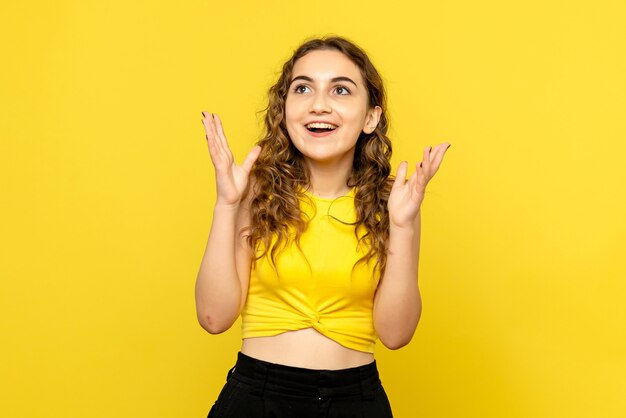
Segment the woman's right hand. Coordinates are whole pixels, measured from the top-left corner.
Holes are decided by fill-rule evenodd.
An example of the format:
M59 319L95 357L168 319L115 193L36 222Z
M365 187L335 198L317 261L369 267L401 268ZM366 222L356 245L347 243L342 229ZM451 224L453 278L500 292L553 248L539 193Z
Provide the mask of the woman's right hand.
M217 197L216 204L229 205L238 205L242 198L248 182L249 174L253 165L260 153L261 147L256 145L249 153L241 165L236 165L233 157L228 145L220 119L217 114L208 113L203 111L202 113L204 117L202 121L205 129L210 156L215 169L215 173L217 186Z

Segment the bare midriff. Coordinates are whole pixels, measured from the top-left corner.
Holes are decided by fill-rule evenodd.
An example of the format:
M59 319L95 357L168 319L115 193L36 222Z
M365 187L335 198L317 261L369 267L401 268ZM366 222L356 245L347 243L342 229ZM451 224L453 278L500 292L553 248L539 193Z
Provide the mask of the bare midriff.
M286 332L274 336L246 338L243 341L241 352L246 355L264 361L296 367L315 369L335 370L356 367L374 362L374 355L370 353L354 350L341 345L311 328L299 330Z

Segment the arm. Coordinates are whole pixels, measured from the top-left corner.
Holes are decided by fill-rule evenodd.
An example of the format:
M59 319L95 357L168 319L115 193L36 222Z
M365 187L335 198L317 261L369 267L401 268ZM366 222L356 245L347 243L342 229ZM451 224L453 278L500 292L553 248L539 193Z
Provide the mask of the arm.
M245 302L248 286L252 256L245 239L241 234L242 229L249 225L249 201L252 188L248 188L248 179L250 171L260 152L260 147L256 146L250 152L241 166L236 165L227 143L219 117L213 114L209 116L203 112L204 117L203 122L205 129L210 156L215 169L217 188L217 196L210 233L195 285L195 298L198 321L204 329L213 334L224 332L231 327L237 318Z
M423 161L416 166L416 172L406 181L407 163L401 162L388 200L390 230L387 245L387 265L379 284L374 300L374 325L381 342L390 349L398 349L409 343L414 334L422 312L422 302L418 284L418 271L421 225L421 204L423 200L426 186L437 171L449 146L444 143L436 146L434 150L429 147L425 149Z
M406 229L391 227L388 245L387 265L383 276L380 281L374 300L374 324L381 342L390 349L398 349L409 343L413 336L419 321L422 309L422 302L418 284L418 273L420 234L420 213L418 213L412 225Z
M212 223L207 244L196 281L195 290L196 307L198 320L202 327L210 333L215 334L223 332L230 328L239 315L245 303L249 280L249 275L252 256L249 251L245 239L237 231L248 225L248 209L243 205L228 206L216 204L214 210Z

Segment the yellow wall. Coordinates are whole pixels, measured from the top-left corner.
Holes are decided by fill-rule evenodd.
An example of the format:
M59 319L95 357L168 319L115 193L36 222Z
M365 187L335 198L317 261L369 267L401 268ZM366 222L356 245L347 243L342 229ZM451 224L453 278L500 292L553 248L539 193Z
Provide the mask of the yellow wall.
M420 280L424 303L423 317L411 345L394 352L378 347L377 360L397 417L531 417L621 417L626 409L626 152L626 7L622 1L482 1L392 2L319 0L314 2L267 1L40 1L1 3L0 130L1 233L0 264L0 417L205 417L240 346L239 324L220 336L209 335L196 323L193 288L210 225L214 192L213 175L201 123L201 110L220 112L235 154L241 160L259 134L259 110L264 106L266 90L293 48L309 35L335 33L350 37L367 50L385 78L389 92L395 167L402 159L417 162L424 146L446 141L453 143L424 203Z

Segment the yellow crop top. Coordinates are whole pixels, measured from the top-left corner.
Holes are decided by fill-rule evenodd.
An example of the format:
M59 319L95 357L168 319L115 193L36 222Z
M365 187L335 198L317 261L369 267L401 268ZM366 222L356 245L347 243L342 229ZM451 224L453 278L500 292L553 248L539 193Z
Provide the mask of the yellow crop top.
M368 251L358 244L353 225L346 225L338 221L355 222L354 187L347 195L334 199L319 198L307 193L315 204L317 210L304 200L300 201L300 209L308 215L310 220L300 240L301 252L293 242L276 256L276 270L272 264L268 253L252 267L247 299L242 312L242 338L278 335L284 332L312 327L320 333L346 347L373 354L376 337L373 322L373 301L380 274L374 272L374 258L366 264L360 262L352 272L353 265Z

